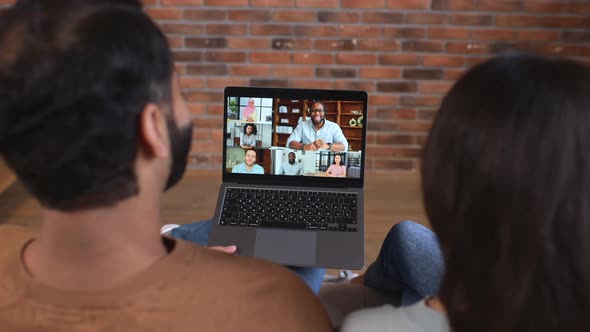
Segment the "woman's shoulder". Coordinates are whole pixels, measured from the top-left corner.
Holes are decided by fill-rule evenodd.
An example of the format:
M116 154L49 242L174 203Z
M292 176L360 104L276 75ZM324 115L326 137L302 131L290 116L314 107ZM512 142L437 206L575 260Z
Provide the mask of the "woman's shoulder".
M345 318L341 331L345 332L362 331L415 331L448 332L449 328L448 321L444 315L429 308L421 301L414 305L405 307L394 307L390 305L386 305L381 307L361 310L354 312Z

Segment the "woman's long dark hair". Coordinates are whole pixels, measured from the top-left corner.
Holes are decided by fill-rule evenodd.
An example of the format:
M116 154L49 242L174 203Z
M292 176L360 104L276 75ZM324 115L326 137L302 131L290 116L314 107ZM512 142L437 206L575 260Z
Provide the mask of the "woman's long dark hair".
M344 159L343 154L339 153L338 153L334 155L333 160L333 164L336 164L335 158L336 156L340 156L341 159L339 165L342 166L344 165Z
M434 122L424 153L422 168L424 202L428 216L439 238L445 258L446 272L439 295L446 306L453 332L566 331L590 331L590 69L572 61L521 55L495 58L473 68L457 82L445 98Z
M244 135L248 135L247 132L247 127L250 126L252 127L252 131L251 135L257 135L257 129L256 125L251 123L248 123L243 126L243 133Z

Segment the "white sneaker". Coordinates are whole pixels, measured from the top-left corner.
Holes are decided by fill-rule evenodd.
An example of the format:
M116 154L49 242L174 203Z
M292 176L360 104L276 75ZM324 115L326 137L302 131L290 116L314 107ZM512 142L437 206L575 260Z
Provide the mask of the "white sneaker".
M351 280L359 276L358 274L353 272L350 270L341 270L337 276L329 275L330 274L325 274L323 282L334 283L350 283Z
M160 231L162 235L167 235L174 229L180 226L181 225L175 224L166 224L162 226Z

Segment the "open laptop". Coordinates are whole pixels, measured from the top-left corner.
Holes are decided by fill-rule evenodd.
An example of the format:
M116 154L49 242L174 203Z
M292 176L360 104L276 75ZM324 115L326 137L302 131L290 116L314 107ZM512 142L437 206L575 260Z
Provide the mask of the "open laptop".
M353 269L361 269L364 264L364 198L363 194L366 144L367 93L360 91L238 87L227 87L224 92L224 127L222 179L209 245L237 245L239 255L261 258L285 265ZM314 123L323 123L321 130L315 130Z

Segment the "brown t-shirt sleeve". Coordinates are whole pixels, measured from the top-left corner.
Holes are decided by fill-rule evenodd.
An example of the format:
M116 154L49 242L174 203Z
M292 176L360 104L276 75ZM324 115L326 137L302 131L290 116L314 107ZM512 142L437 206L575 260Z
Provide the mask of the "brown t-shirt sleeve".
M272 296L262 297L258 305L260 309L266 311L268 319L260 325L260 331L331 331L331 324L328 315L316 296L311 291L309 287L298 277L290 270L281 267L282 271L273 273L277 278L273 280L273 284L268 284L269 288L273 289Z
M240 326L242 330L271 331L332 331L330 320L325 310L318 299L307 285L289 269L278 265L256 259L239 257L207 250L206 255L216 267L209 269L208 277L211 282L212 289L218 289L217 299L224 302L225 314L226 320L234 321L236 326ZM202 262L209 260L202 257L198 260ZM235 324L226 321L230 327Z
M239 257L215 251L182 241L177 241L173 251L142 272L112 289L87 291L59 290L39 283L25 272L20 257L21 247L36 234L26 229L1 226L0 234L6 241L0 241L0 331L25 331L117 331L136 332L143 331L206 332L229 331L253 332L288 331L331 331L329 319L324 309L307 285L290 270L278 265L250 258Z

